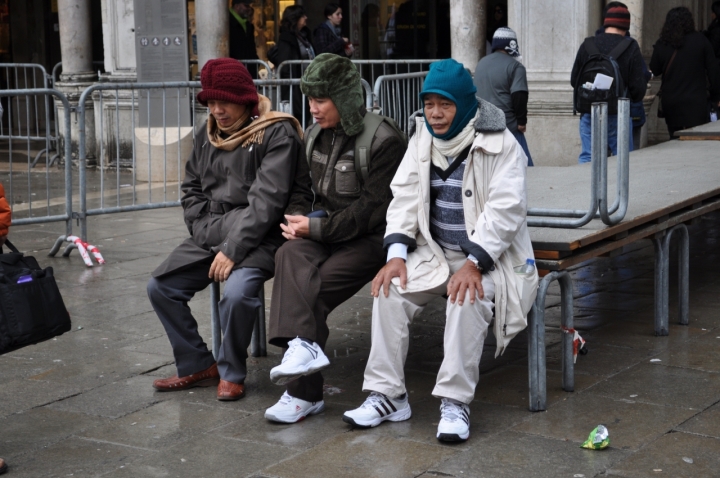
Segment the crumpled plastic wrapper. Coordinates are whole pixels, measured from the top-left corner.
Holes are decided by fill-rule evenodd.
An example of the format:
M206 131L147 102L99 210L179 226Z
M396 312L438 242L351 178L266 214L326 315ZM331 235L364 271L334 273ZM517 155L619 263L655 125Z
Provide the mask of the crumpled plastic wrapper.
M603 425L599 425L591 431L589 435L587 440L581 445L581 448L596 450L600 450L604 449L608 447L610 442L608 429Z

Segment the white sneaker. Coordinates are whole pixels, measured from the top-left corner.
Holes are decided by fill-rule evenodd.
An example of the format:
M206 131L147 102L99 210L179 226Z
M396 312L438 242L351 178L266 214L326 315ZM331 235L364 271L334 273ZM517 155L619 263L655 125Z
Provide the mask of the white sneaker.
M469 406L451 399L443 398L440 406L441 415L441 419L438 425L437 439L441 441L450 442L459 442L467 440L470 434L469 427Z
M314 373L326 367L330 364L329 360L323 352L318 344L314 342L310 344L297 337L288 343L288 348L283 357L281 364L271 369L270 374L270 378L273 383L277 385L284 385L302 376Z
M406 393L402 399L392 399L383 394L376 392L372 392L362 405L358 408L344 413L343 417L343 421L357 427L374 427L387 420L395 422L407 420L411 417L411 410Z
M286 391L277 403L265 411L265 418L272 421L283 423L295 423L302 420L308 416L317 414L323 412L325 409L324 401L315 402L311 402L290 396Z

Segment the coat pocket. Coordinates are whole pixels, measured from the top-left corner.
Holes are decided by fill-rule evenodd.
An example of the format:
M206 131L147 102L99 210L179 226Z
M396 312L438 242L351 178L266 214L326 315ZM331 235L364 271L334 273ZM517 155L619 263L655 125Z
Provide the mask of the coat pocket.
M355 165L354 160L339 160L334 167L335 171L335 188L338 195L345 196L350 196L359 194L360 190L360 186L355 169Z
M526 316L529 312L533 305L537 295L538 283L538 277L537 272L535 269L531 272L527 273L514 273L517 290L523 314Z

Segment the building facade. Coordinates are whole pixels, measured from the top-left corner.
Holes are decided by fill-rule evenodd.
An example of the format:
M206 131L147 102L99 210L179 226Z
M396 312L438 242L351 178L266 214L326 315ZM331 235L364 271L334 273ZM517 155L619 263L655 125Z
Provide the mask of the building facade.
M374 0L339 0L344 13L343 32L355 45L357 58L387 59L455 57L472 71L485 51L494 28L507 24L518 33L520 48L527 71L530 93L527 138L537 165L568 165L575 164L580 147L578 128L579 118L572 113L572 90L569 79L576 52L585 37L592 35L600 25L604 0ZM56 86L76 102L84 88L96 82L131 82L136 80L134 0L0 0L0 54L6 62L31 62L44 64L49 71L59 58L63 59L63 71ZM229 0L188 0L190 51L189 78L210 58L227 55L227 12ZM648 62L669 8L685 5L693 12L697 28L701 30L708 25L712 0L625 0L632 14L631 34L640 44L644 56ZM258 52L262 58L277 36L281 12L290 4L303 3L308 14L308 23L312 28L322 22L325 2L293 0L255 0L254 23L258 32ZM132 98L121 93L117 101L103 101L102 112L97 101L93 101L95 124L104 121L107 136L121 130L120 138L108 137L95 139L96 144L128 143L130 132L125 126L114 127L115 118L124 117L127 124ZM654 79L646 97L646 105L649 113L642 144L661 142L668 138L663 120L656 120L654 97L660 82ZM91 144L95 131L88 124L87 133ZM89 144L89 156L97 153ZM116 116L115 107L123 113Z

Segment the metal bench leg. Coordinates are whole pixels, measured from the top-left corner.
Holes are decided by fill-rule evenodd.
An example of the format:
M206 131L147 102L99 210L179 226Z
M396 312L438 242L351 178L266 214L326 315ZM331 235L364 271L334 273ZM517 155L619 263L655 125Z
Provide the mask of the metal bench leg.
M211 298L210 297L211 307L211 319L212 341L212 352L215 359L217 359L221 345L222 337L219 314L220 288L220 283L213 281L210 288Z
M265 320L265 305L264 286L262 286L258 296L262 305L258 310L258 314L254 326L251 341L251 356L256 357L262 357L267 356L267 346Z
M655 336L667 336L669 328L668 319L668 274L669 262L666 258L666 253L663 240L666 233L662 232L655 235L652 239L655 255L655 295L654 320Z
M534 306L528 316L529 389L530 411L542 411L547 409L546 357L545 344L545 301L548 287L553 281L558 280L560 285L562 298L561 307L561 324L569 329L573 329L573 297L572 280L567 272L552 272L541 280ZM564 334L562 346L562 353L563 389L570 392L574 391L573 334Z
M562 357L563 389L568 392L574 392L574 333L568 332L574 329L573 304L573 293L572 280L570 276L567 272L561 272L557 277L561 291L561 324L567 332L563 333L562 348Z
M687 228L684 224L679 224L668 231L663 242L663 258L666 264L665 268L664 285L665 294L664 299L665 324L669 327L669 296L670 244L673 234L678 230L681 234L678 245L678 309L679 323L682 325L688 325L689 321L689 234Z

